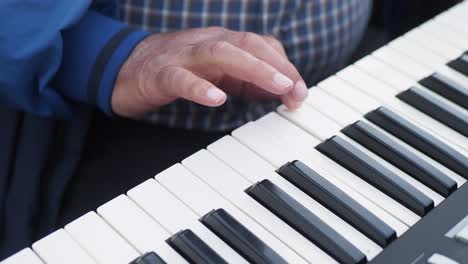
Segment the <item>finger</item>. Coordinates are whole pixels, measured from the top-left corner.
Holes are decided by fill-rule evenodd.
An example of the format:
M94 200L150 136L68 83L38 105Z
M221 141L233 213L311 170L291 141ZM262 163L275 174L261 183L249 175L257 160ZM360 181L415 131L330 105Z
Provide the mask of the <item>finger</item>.
M162 92L164 96L169 97L181 98L198 103L199 104L213 107L222 105L226 101L227 95L221 90L208 81L199 77L190 71L180 67L166 67L157 74L157 83L159 83Z
M237 47L246 51L256 57L266 62L295 82L302 80L300 75L292 63L288 59L282 45L278 40L271 36L263 36L248 32L235 32L231 31L225 34L226 40Z
M286 101L297 101L302 102L309 95L304 81L295 67L288 59L288 58L281 42L272 36L262 36L247 32L231 32L231 34L226 34L231 43L242 49L243 49L250 53L254 56L268 63L289 78L295 83L295 87L288 93L281 96L289 99Z
M218 68L225 74L246 82L252 83L265 90L275 94L285 94L292 90L294 86L294 82L289 78L276 69L268 63L237 47L225 41L215 41L213 42L208 42L192 47L193 51L193 58L188 58L187 64L195 66L194 68L199 68L200 64L211 65Z

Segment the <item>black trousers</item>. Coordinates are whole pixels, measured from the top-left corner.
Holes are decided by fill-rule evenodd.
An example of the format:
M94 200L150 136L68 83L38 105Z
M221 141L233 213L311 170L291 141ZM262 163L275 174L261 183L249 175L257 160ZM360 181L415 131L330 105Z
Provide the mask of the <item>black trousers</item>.
M89 132L80 164L77 171L67 189L61 208L59 226L61 227L80 216L98 207L104 203L134 187L201 149L228 133L218 133L164 128L141 122L123 119L110 119L96 112Z

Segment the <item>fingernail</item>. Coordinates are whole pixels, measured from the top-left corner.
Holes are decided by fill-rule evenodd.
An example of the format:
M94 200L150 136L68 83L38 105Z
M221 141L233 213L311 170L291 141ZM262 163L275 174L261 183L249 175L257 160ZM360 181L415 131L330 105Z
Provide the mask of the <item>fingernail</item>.
M308 90L307 87L303 81L298 81L295 86L292 93L295 98L302 101L307 98L308 94Z
M284 89L289 87L293 85L293 81L284 75L279 73L276 73L273 78L273 81L276 86L281 89Z
M218 103L224 99L225 95L225 93L216 88L209 88L206 95L211 100L216 103Z

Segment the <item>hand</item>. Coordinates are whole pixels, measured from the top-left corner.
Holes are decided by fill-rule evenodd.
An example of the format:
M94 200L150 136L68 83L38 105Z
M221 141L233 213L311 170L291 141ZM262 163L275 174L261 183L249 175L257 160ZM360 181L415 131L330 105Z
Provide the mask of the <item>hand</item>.
M135 117L154 110L175 100L181 98L211 107L220 106L226 101L227 93L233 96L243 96L253 100L265 100L280 99L288 108L293 109L299 107L308 94L307 87L296 69L288 60L283 48L279 41L271 37L248 33L236 32L221 28L210 28L186 30L173 33L155 34L148 37L138 44L120 70L111 99L112 108L115 113L122 116Z

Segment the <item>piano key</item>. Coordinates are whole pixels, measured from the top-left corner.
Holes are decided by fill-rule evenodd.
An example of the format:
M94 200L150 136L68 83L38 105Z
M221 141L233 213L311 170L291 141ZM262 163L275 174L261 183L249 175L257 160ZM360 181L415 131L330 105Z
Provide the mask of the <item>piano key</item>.
M372 122L412 146L439 162L460 175L466 178L466 173L468 169L468 159L462 154L425 131L411 123L397 114L384 107L383 107L369 113L365 117Z
M404 172L374 153L353 140L345 135L339 132L338 136L345 141L350 144L358 150L372 159L377 163L387 169L391 172L396 175L402 180L406 182L413 187L431 199L434 203L434 207L440 204L444 199L444 197Z
M468 116L467 111L461 108L460 109L443 100L443 98L439 98L431 92L418 87L413 87L397 95L398 98L413 106L423 112L446 125L452 128L465 136L468 136Z
M448 67L449 66L454 69L467 76L468 76L468 55L466 54L464 54L460 56L460 57L453 60L448 63Z
M159 256L155 253L153 252L149 252L140 257L139 257L131 262L130 264L166 264L166 262Z
M332 122L329 122L329 118L328 118L314 109L306 105L302 106L300 109L293 111L288 110L283 104L277 108L278 113L293 123L299 126L308 131L321 140L328 138L334 135L339 131L341 127ZM320 130L314 129L316 127L320 127ZM311 119L314 122L310 122Z
M366 256L329 226L305 208L299 203L286 193L268 180L263 180L248 188L245 192L280 218L317 245L334 258L341 263L367 263Z
M108 264L127 264L135 259L139 256L138 252L130 245L117 233L108 225L94 212L89 212L65 226L65 229L81 247L85 249L87 253L95 259L99 263Z
M355 63L356 66L375 78L380 78L384 72L385 78L382 80L386 82L390 85L403 89L408 88L414 84L414 80L407 76L394 69L388 65L371 56L367 56Z
M187 263L180 255L167 245L165 239L169 237L170 233L148 215L125 195L121 195L101 206L97 210L98 214L133 246L141 253L152 252L157 252L166 261L170 263Z
M464 50L441 40L431 35L426 32L416 29L410 31L404 35L404 37L410 39L419 45L424 47L444 57L448 60L453 59L459 56Z
M342 132L351 138L372 151L394 165L417 179L446 197L457 189L457 184L454 180L426 161L397 142L388 137L367 123L362 121L359 121L343 129Z
M464 227L459 231L455 234L455 239L463 243L468 244L468 225L467 225Z
M210 212L201 218L201 222L221 238L229 245L251 263L265 264L270 263L286 264L287 262L266 244L246 228L228 213L222 209L218 209Z
M434 206L434 202L428 197L418 190L366 155L344 140L338 137L334 137L317 146L317 149L346 168L395 199L403 204L422 217L429 212Z
M314 244L310 242L303 236L296 231L265 208L244 192L251 184L244 179L206 150L201 150L183 160L182 164L210 186L239 208L264 227L271 232L289 246L294 248L298 253L309 261L325 263L336 263L336 261Z
M233 131L232 135L243 144L278 168L290 161L295 160L300 160L315 170L319 171L329 181L346 193L379 218L395 230L398 236L402 235L408 228L419 220L420 217L391 198L381 192L358 177L354 175L313 148L301 148L304 150L312 150L307 154L299 153L297 148L277 135L272 136L269 130L263 129L254 123L248 123Z
M259 223L244 213L221 195L192 173L180 164L176 164L157 175L158 181L180 199L186 203L193 210L198 214L200 218L215 209L221 208L225 210L244 226L248 229L289 263L307 263L304 259L295 252L294 247L288 248L282 241L267 230Z
M418 62L423 65L433 70L445 64L447 61L444 57L432 52L423 46L418 45L412 41L402 36L390 42L388 46L393 50L404 56L408 57L408 58Z
M203 224L199 222L199 215L195 214L191 209L166 189L154 180L149 180L128 191L127 195L149 215L168 231L172 236L181 230L189 229L193 232L212 248L224 259L229 262L236 263L248 263L244 259L226 244L207 228Z
M438 73L435 73L421 80L420 84L433 91L447 98L453 102L467 109L468 109L468 90L457 83L442 75Z
M61 264L65 263L76 264L94 264L96 263L70 236L65 230L60 229L34 243L32 246L33 249L40 257L43 260L48 264Z
M416 62L413 60L405 56L388 46L383 48L379 49L372 53L372 56L391 66L410 77L415 78L420 78L424 76L430 75L433 71L432 69L424 65L420 62Z
M446 256L436 253L435 253L431 255L431 256L427 261L428 264L460 264L460 263Z
M466 49L468 42L468 36L465 36L452 31L448 30L448 28L443 26L439 24L435 21L431 20L419 27L420 29L421 30L433 35L438 38L446 41L460 48L465 49Z
M361 118L361 115L353 109L346 105L340 102L339 100L328 94L322 88L316 87L309 90L309 95L305 101L307 105L317 110L329 118L335 120L339 124L343 126L350 124Z
M168 244L183 256L188 262L195 264L227 264L227 262L220 256L209 246L193 232L187 229L178 232L167 240Z
M466 143L466 137L439 122L400 100L395 97L398 87L392 87L364 73L354 66L349 66L337 75L344 80L352 84L348 89L357 89L369 94L372 97L380 102L380 104L386 106L392 110L418 124L428 131L439 137L447 144L457 148L462 148L468 151L468 147ZM356 98L352 98L354 101Z
M318 88L322 89L322 90L356 111L362 115L377 108L383 105L375 99L361 91L351 86L351 84L335 76L333 76L326 79L318 84Z
M368 260L372 259L382 251L382 248L339 217L334 214L318 202L300 190L275 172L275 168L266 161L230 136L226 136L221 139L208 146L208 150L244 177L251 183L267 179L271 181L285 191L310 211L336 230L340 230L340 234L358 248L366 255ZM283 127L280 123L278 126Z
M29 248L26 248L22 250L2 261L1 264L43 264L43 263L39 257Z
M318 201L369 237L379 244L380 246L385 247L396 238L396 232L390 227L342 191L329 182L319 174L308 167L300 161L294 161L279 168L278 173L293 184Z
M435 22L440 25L448 27L452 31L457 32L466 36L468 36L468 30L466 27L466 22L462 20L455 16L449 16L439 15L434 18Z

